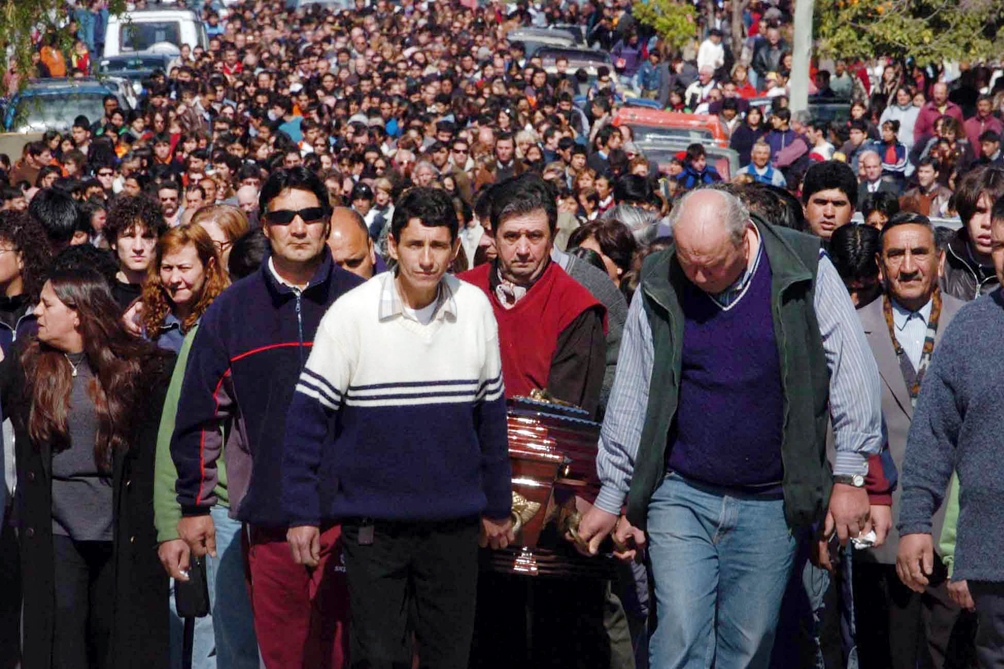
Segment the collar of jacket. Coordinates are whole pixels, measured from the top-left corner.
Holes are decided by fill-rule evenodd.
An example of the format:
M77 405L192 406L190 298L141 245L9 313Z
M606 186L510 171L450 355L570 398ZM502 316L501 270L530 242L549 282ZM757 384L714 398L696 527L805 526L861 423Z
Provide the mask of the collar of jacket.
M973 258L970 248L970 238L967 227L963 225L950 240L948 244L948 252L949 260L953 260L964 266L977 277L977 281L979 281L979 277L983 276L983 267ZM940 194L938 190L934 195Z
M760 236L761 243L770 262L772 275L772 297L777 297L795 283L813 280L813 275L801 260L796 252L774 227L766 224L758 215L752 213L751 218ZM655 255L652 260L651 270L643 281L642 291L666 312L679 312L680 308L675 287L680 287L686 279L679 264L676 260L674 244L661 253Z
M295 296L294 288L277 281L269 267L270 254L263 259L260 270L266 285L272 298L275 303L283 302ZM309 283L302 291L302 295L307 296L312 295L320 287L327 286L334 271L334 264L329 253L325 247L322 257L322 262L315 272Z

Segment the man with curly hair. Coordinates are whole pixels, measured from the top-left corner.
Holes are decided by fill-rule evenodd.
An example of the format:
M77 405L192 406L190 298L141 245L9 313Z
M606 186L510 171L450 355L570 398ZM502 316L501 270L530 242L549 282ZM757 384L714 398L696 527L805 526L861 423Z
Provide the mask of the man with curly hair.
M141 295L143 282L154 253L157 240L168 229L159 204L147 195L120 197L108 212L104 232L112 250L116 256L119 266L112 292L119 305L125 310Z

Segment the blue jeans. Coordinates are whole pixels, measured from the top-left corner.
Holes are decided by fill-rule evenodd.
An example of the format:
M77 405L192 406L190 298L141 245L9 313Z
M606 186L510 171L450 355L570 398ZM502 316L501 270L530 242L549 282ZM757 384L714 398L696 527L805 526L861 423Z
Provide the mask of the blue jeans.
M228 508L213 506L211 513L216 531L217 556L207 562L207 578L211 610L210 615L195 620L192 669L259 669L259 658L250 601L247 591L240 535L242 523L228 517ZM176 614L172 579L170 600L171 616L171 668L176 669L182 666L183 621Z
M855 640L856 634L856 623L853 599L853 554L854 548L849 544L843 548L839 548L839 559L833 559L834 566L838 573L835 577L825 570L806 561L802 576L802 582L808 596L811 608L817 653L817 667L821 669L825 666L824 655L830 656L835 654L838 642L843 656L846 669L857 669L859 665ZM822 635L821 630L823 620L826 615L839 616L840 626L840 635L839 639L833 634ZM828 611L825 596L836 578L836 611ZM824 653L824 643L831 652Z
M667 475L652 497L648 511L648 538L658 616L657 625L650 641L650 666L654 669L679 669L719 667L768 667L782 596L790 576L797 544L784 517L783 500L739 495L733 492L691 482L673 473Z

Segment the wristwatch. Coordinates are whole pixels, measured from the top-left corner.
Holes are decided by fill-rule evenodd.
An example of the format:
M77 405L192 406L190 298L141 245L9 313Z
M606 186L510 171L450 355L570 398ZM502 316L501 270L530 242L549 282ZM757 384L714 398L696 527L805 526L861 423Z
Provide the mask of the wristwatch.
M853 475L834 475L833 479L835 484L836 483L848 485L858 488L864 488L865 484L865 477L859 474Z

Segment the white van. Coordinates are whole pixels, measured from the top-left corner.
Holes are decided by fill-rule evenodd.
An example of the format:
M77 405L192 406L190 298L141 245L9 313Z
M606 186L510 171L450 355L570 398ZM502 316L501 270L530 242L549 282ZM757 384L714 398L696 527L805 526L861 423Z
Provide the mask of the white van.
M104 56L109 57L124 54L148 51L156 45L170 44L178 48L184 44L208 48L208 39L205 27L201 20L193 11L184 9L158 9L154 10L138 10L110 16L106 31Z

